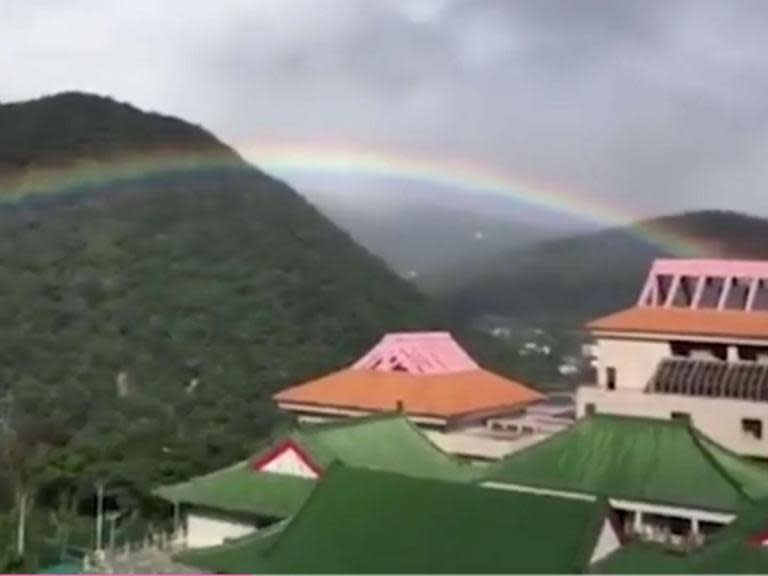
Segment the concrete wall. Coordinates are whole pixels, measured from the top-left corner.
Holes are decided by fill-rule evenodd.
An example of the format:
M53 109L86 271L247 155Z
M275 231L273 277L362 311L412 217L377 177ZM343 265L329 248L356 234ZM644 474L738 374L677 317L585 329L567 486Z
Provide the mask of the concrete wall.
M590 558L590 563L594 563L606 557L621 546L621 542L618 534L609 520L605 519L597 542Z
M523 434L515 436L511 435L495 435L483 427L478 428L447 432L428 430L424 431L425 435L442 451L451 454L481 461L489 461L496 460L546 439L550 434Z
M187 548L198 548L221 545L225 540L239 538L257 530L255 525L242 522L223 516L199 512L190 512L187 516Z
M614 339L605 338L597 341L595 348L597 357L596 364L599 387L603 388L607 387L606 376L606 367L612 367L616 368L616 389L643 390L652 376L658 364L662 359L671 356L671 345L665 341Z
M768 458L768 403L720 398L695 397L666 394L649 394L638 391L616 390L612 391L590 386L582 386L577 392L577 414L579 418L585 414L587 404L593 404L597 413L603 413L660 418L670 418L673 411L689 414L693 425L711 439L740 454ZM756 439L742 430L742 422L744 418L763 421L763 439Z

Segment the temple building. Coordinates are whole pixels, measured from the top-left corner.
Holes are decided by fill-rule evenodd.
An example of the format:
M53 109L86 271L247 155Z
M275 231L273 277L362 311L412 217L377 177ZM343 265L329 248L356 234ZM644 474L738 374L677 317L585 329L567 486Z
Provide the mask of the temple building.
M588 328L595 340L594 350L597 378L594 384L581 386L577 395L578 416L594 412L690 420L702 433L739 454L768 458L768 277L768 262L717 260L657 260L652 267L635 306L588 323Z
M510 455L490 467L483 477L482 484L494 488L590 499L605 498L621 522L623 535L629 538L675 545L698 546L722 527L730 523L738 513L768 497L768 472L763 464L738 455L710 440L686 421L597 414L585 417L569 428L533 446Z
M488 489L478 486L337 466L330 469L311 497L292 521L219 547L185 552L176 557L178 561L204 571L220 573L315 574L441 574L586 573L590 565L616 551L621 543L610 513L604 502L536 494Z
M244 536L293 515L299 510L329 466L336 461L352 467L395 472L416 477L437 478L450 481L465 482L475 478L477 469L461 462L442 452L427 439L420 430L401 415L392 413L351 420L321 424L305 424L270 441L250 458L224 469L177 484L156 489L154 494L175 505L185 547L195 548L218 545L227 540Z
M426 431L431 440L447 452L480 460L494 460L516 449L539 440L571 423L575 415L571 405L554 403L549 410L540 407L548 401L545 396L519 382L508 379L480 367L447 332L428 332L424 333L395 333L385 335L377 345L351 366L320 378L281 391L273 397L280 408L293 413L302 421L319 421L360 416L395 410L401 411L413 422Z

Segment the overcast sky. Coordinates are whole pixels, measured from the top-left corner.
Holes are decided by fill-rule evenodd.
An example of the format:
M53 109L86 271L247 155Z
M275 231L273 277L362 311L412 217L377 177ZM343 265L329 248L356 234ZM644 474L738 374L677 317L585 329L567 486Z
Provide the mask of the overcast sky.
M319 138L397 147L478 160L617 203L638 214L670 212L685 208L728 207L768 215L768 1L758 0L210 0L0 0L0 101L18 100L70 89L94 91L201 123L236 147L268 137L294 141ZM380 191L393 183L379 182Z

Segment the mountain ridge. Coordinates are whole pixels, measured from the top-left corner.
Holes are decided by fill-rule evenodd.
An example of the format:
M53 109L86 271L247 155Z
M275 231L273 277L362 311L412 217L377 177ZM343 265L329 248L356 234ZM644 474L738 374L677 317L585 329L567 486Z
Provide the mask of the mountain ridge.
M440 279L429 286L429 291L447 307L454 318L462 322L470 322L486 316L508 317L514 322L552 326L571 329L578 327L587 319L628 306L636 297L652 259L663 257L768 258L768 249L763 240L768 234L768 219L728 211L704 210L644 220L629 227L611 229L542 243L523 250L511 250L491 261L480 263L470 282L461 282L462 271L455 272L452 277ZM698 253L680 255L671 248L643 237L649 234L672 237L698 247Z

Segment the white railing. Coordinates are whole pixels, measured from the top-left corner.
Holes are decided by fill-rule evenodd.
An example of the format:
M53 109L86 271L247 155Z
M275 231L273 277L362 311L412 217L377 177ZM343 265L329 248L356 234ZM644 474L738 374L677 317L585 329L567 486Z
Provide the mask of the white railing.
M181 529L174 531L159 531L151 533L141 540L136 542L127 542L121 546L99 550L93 550L86 554L83 560L83 566L84 572L112 573L125 571L125 566L129 566L143 558L164 556L170 558L176 553L186 548L187 538L186 530Z

